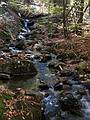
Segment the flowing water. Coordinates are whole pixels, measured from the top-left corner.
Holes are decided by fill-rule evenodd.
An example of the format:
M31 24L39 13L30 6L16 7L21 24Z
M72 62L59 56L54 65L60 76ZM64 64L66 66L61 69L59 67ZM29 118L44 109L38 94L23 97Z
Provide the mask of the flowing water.
M59 104L56 93L55 92L53 86L53 82L56 78L55 74L51 72L47 66L47 63L43 63L38 60L36 60L35 61L34 56L32 53L31 57L33 58L33 62L35 65L37 69L38 73L35 77L29 79L24 81L22 80L10 81L9 80L7 84L9 88L13 89L19 87L25 88L29 88L33 87L33 88L37 87L40 81L44 81L49 86L49 90L45 91L44 90L45 94L48 93L48 96L43 97L42 104L44 111L45 116L47 116L47 119L50 120L54 120L58 119L59 120L60 117L59 116L60 114L58 108L59 110ZM30 26L28 26L29 22L29 20L27 19L23 19L23 27L21 31L17 37L20 40L18 41L22 40L26 40L26 36L28 36L30 32ZM9 47L9 49L10 49L12 53L18 53L23 51L21 50L19 50L15 47ZM53 54L49 54L51 55L53 60L54 60L56 56ZM21 16L20 13L19 16Z
M45 91L43 91L46 95L48 92L48 95L43 97L42 101L42 105L44 110L44 115L46 116L46 120L90 120L90 96L88 91L87 94L83 96L82 97L80 101L81 101L82 107L83 116L82 118L73 116L69 116L67 113L63 112L62 111L62 115L63 117L60 116L61 112L60 114L60 104L58 100L58 92L54 91L53 82L56 78L57 78L55 74L48 69L47 64L48 63L42 63L38 60L33 59L33 63L34 63L38 71L38 74L34 77L27 80L22 81L24 80L8 81L8 83L7 84L9 88L14 88L18 87L27 88L31 88L33 85L34 89L36 86L37 88L38 82L43 81L49 86L49 89ZM23 19L23 26L22 30L17 37L20 40L26 40L26 36L28 36L29 35L31 30L30 31L30 26L28 26L28 25L30 21L27 19ZM12 47L10 47L11 52L15 53L15 52L19 53L17 52L21 52L23 51L16 49L18 48ZM72 87L72 91L74 95L74 91L78 88L74 89L74 87ZM55 59L55 56L52 54L51 53L52 59ZM71 80L72 82L70 83L75 84L76 84L76 82Z
M84 117L84 120L90 120L90 95L88 90L86 95L82 97L81 101L82 105L82 109Z

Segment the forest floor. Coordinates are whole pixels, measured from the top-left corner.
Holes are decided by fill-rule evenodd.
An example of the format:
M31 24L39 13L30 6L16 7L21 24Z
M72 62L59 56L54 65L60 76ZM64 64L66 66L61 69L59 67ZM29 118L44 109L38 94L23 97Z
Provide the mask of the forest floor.
M0 92L0 119L4 120L3 117L7 120L9 119L14 120L18 118L16 117L20 117L20 120L24 119L27 120L31 119L34 120L42 120L42 114L41 107L42 109L41 103L41 99L49 96L49 94L48 90L50 86L49 85L46 81L42 81L42 79L39 79L37 86L36 91L40 95L33 94L31 89L16 88L15 90L9 90L7 85L6 89L2 84L6 81L11 81L6 83L8 85L12 81L10 77L12 76L11 72L19 72L23 75L23 72L27 73L29 68L27 67L28 65L21 62L22 61L31 61L32 63L38 61L40 65L46 64L49 69L54 69L54 74L56 78L53 82L54 92L59 91L59 95L60 97L59 99L62 104L61 110L60 112L64 111L68 111L72 113L78 114L77 109L79 109L80 111L80 105L77 106L73 106L74 105L77 100L81 100L80 99L75 97L78 96L82 97L83 94L86 94L87 90L88 89L90 93L90 34L90 25L82 25L82 30L78 32L81 33L78 35L74 32L69 33L67 38L64 37L62 27L61 29L59 24L57 28L57 23L48 23L49 21L46 24L46 17L43 24L43 26L38 19L38 22L34 21L36 23L33 26L34 29L31 30L28 39L23 40L17 39L17 35L22 31L22 26L20 22L21 19L15 18L16 15L13 16L15 17L9 16L11 13L10 14L6 16L7 20L2 18L4 17L0 16L1 21L0 22L0 55L0 78L2 82L1 81ZM73 86L77 84L78 81L78 85L82 85L86 87L84 89L80 88L80 90L78 87L78 91L73 91ZM9 68L13 66L13 64L7 67L6 68L5 63L9 63L10 60L16 62L17 68L15 65L13 69ZM76 101L69 100L73 102L68 105L68 98L69 93L74 97L72 98ZM56 57L53 61L51 54L51 53L55 55ZM44 95L39 92L46 90ZM64 98L67 97L67 102L66 100L64 105ZM29 73L34 71L31 68L30 69ZM70 82L70 77L74 78ZM13 46L18 49L10 49L14 47ZM2 69L4 69L3 64L5 67L5 71ZM75 95L77 96L74 96L74 92L76 92ZM6 79L3 81L2 78ZM10 71L11 73L9 73L9 69ZM65 107L65 103L67 107ZM73 107L73 111L72 109L72 105ZM33 68L35 67L30 66ZM29 95L28 93L29 90Z

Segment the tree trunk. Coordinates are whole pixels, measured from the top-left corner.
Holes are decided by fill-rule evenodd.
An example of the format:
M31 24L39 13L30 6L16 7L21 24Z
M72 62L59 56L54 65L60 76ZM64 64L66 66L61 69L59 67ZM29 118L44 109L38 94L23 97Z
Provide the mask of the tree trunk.
M84 0L81 0L80 3L80 19L79 17L78 23L82 23L83 22L83 18L84 12L83 14L84 6Z
M67 37L67 30L66 17L66 10L67 4L67 0L63 0L63 27L64 33L64 37Z
M89 17L90 15L90 0L89 0L88 5L89 3Z

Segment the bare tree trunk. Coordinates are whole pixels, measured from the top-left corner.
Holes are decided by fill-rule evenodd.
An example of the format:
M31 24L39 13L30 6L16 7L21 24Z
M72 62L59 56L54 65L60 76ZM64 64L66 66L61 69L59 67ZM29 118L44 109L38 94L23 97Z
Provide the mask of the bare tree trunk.
M83 17L84 13L83 9L84 11L84 0L81 0L80 3L80 17L78 21L78 23L82 23L83 21Z
M89 17L90 15L90 0L88 1L89 7Z
M64 37L67 37L67 30L66 17L66 10L67 4L67 0L63 0L63 27L64 33Z
M25 5L26 4L29 6L32 1L33 0L25 0L23 1Z
M56 4L54 5L58 5L62 7L63 5L63 0L50 0L50 2ZM70 4L70 0L66 0L66 3L69 4Z

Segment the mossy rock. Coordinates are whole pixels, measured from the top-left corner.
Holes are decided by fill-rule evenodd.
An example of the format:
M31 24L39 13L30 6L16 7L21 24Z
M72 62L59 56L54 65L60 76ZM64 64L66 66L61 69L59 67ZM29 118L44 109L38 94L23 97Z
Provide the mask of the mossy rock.
M79 63L78 67L77 67L79 71L82 71L87 70L87 65L86 61L83 61Z
M13 78L19 77L23 76L21 77L33 76L37 74L37 71L32 62L28 61L8 61L8 62L1 64L0 65L0 75L2 79L5 75L6 79L8 76L8 79L10 75L10 79Z

